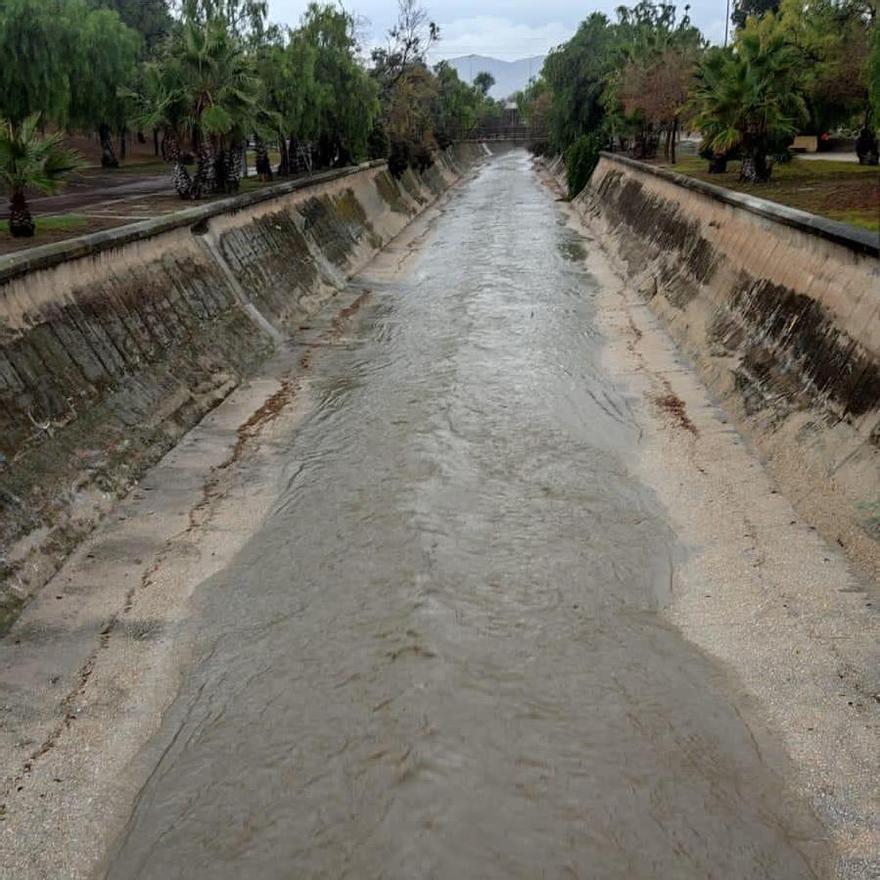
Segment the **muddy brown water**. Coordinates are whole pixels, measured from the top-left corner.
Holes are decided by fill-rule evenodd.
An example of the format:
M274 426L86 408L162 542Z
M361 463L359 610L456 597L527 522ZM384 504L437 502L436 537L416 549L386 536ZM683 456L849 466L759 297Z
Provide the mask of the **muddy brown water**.
M579 261L587 244L565 225L564 213L531 172L524 152L495 159L453 194L403 275L369 285L374 292L346 344L320 354L314 380L317 409L287 440L286 463L274 509L230 567L198 589L191 619L198 652L159 734L140 760L152 770L105 871L109 878L449 878L801 878L818 876L821 830L785 787L789 768L771 736L746 719L734 682L662 619L679 549L658 501L630 473L639 445L643 407L601 364L602 339L595 327L597 285Z

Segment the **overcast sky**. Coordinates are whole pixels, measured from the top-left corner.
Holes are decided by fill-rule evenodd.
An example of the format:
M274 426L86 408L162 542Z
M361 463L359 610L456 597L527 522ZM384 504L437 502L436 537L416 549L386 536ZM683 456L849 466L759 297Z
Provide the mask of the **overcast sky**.
M620 0L596 0L589 4L567 0L506 0L482 0L478 3L461 0L424 0L424 6L441 28L442 40L434 54L437 59L478 53L509 61L545 53L571 36L579 23L593 10L604 11L612 17ZM397 0L345 0L345 8L365 20L365 40L370 46L383 41L383 34L396 18ZM724 34L725 4L716 0L693 0L691 15L706 37L715 42L722 42ZM308 4L307 0L270 0L270 14L273 20L295 25Z

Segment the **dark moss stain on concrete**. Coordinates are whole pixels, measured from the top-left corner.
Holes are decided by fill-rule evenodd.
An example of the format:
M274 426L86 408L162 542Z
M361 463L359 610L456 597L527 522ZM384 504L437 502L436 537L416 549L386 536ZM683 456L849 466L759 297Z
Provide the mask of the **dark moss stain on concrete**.
M331 262L338 266L345 266L358 243L358 237L349 223L338 213L333 199L328 196L309 199L297 208L304 221L304 230Z
M349 189L335 200L335 210L338 216L346 225L349 233L356 242L365 237L373 250L377 250L382 247L382 239L376 232L363 207L357 199L353 190Z
M375 185L380 196L383 200L395 213L404 214L409 214L407 208L398 188L389 172L385 171L375 176Z
M680 207L644 189L641 182L620 172L610 172L604 176L596 191L605 212L616 227L623 226L636 237L642 247L652 250L651 256L665 256L668 280L679 282L677 291L671 282L667 288L670 302L682 309L697 295L700 285L709 284L720 261L713 245L701 235L698 221L684 217Z
M760 380L778 386L781 382L781 374L793 372L806 380L809 387L836 403L844 415L861 416L880 406L880 366L853 340L836 326L833 316L815 299L764 279L744 283L733 292L730 305L748 327L747 336L754 342L747 356L749 370ZM767 353L758 356L761 348Z
M319 277L319 272L304 232L302 220L291 211L284 210L256 217L249 225L226 231L220 236L220 250L240 285L248 294L258 309L281 325L294 321L301 314L300 299L313 288Z
M214 265L183 256L159 260L129 271L124 278L111 273L95 286L74 291L68 302L30 315L31 330L6 343L0 360L3 383L0 400L0 546L7 547L39 527L45 530L44 555L60 561L93 527L91 520L73 520L69 510L74 491L91 488L115 498L122 495L145 469L165 453L271 351L270 340L257 333ZM27 568L17 572L4 557L0 574L4 583L18 582L26 593L31 575ZM20 604L14 593L0 593L0 626L6 613L11 621Z
M880 364L836 326L834 318L817 300L742 271L727 295L727 303L718 309L707 326L709 341L720 356L741 355L733 378L749 414L772 405L777 410L808 405L818 397L833 405L839 418L858 417L880 407ZM597 203L610 222L619 241L621 254L634 274L653 264L659 290L672 306L683 310L699 294L701 286L710 284L723 257L700 233L698 222L682 216L682 208L648 191L640 180L617 170L607 172L594 190Z

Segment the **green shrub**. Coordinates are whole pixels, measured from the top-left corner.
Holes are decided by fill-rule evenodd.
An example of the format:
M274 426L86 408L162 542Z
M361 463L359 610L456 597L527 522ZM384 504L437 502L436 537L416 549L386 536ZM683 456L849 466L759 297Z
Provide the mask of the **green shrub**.
M552 150L550 149L550 145L548 141L534 141L529 144L528 149L532 155L539 158L552 155Z
M435 138L438 148L443 152L455 143L450 136L444 131L440 130L441 131L435 131Z
M396 138L391 141L388 163L388 168L390 172L395 178L400 179L406 171L413 163L413 156L412 145L408 140L400 138Z
M602 148L602 141L596 134L582 135L569 147L565 154L569 195L573 199L586 187L599 159L599 153Z
M413 156L414 166L421 174L434 165L434 157L432 152L426 144L419 144L414 147Z
M369 134L367 146L370 160L380 160L388 158L390 145L388 134L383 124L377 123Z

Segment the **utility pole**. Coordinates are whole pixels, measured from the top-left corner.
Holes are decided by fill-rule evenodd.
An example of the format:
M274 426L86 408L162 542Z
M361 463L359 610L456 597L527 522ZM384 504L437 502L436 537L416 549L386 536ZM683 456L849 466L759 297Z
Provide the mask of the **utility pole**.
M726 48L728 44L729 31L730 17L730 0L727 0L726 10L725 26L725 30L724 47Z

